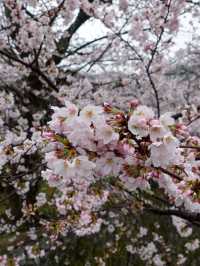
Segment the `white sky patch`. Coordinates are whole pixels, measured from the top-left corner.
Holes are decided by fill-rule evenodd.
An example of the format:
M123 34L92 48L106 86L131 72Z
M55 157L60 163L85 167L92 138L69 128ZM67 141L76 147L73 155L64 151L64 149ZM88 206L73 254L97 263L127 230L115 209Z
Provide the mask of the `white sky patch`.
M186 48L187 43L191 42L194 33L194 31L197 35L199 31L198 32L199 23L193 19L192 18L194 26L190 25L191 19L189 15L184 15L181 22L181 26L177 35L173 38L174 44L171 49L172 54L174 54L177 50ZM79 37L83 39L87 42L91 41L102 36L106 35L107 31L108 33L109 31L100 20L92 19L88 21L81 27L80 28L77 33Z
M108 30L100 20L90 19L92 20L87 21L78 31L78 33L79 37L85 39L87 41L91 41L102 36L106 35L108 31Z
M200 33L199 30L199 23L196 19L192 18L191 18L189 14L185 15L184 15L181 20L181 26L177 35L174 39L175 44L172 48L172 52L176 52L178 50L182 48L186 48L187 44L192 41L193 35L196 34ZM192 25L191 23L192 21Z

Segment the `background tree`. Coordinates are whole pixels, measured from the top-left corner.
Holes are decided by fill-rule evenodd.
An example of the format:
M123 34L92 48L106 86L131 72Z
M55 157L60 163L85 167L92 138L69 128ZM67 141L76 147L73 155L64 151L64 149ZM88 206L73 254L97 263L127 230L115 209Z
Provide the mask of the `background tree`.
M66 217L57 211L61 199L54 197L55 190L44 177L48 160L46 153L53 149L52 132L48 131L58 113L63 111L62 106L68 99L82 108L89 104L97 104L110 103L104 105L106 112L117 113L124 122L122 112L131 110L132 114L139 103L133 98L138 98L141 103L152 106L156 114L154 118L159 118L165 111L172 111L177 126L184 122L188 127L189 133L183 126L178 128L180 135L189 138L184 156L195 156L194 162L188 159L195 176L199 176L199 139L191 137L198 132L198 127L194 128L198 121L199 115L198 38L198 32L194 32L195 39L186 49L170 57L170 52L180 28L182 16L186 14L193 19L198 16L200 5L198 1L173 0L131 1L89 1L67 0L60 1L4 0L0 4L0 123L1 127L0 162L1 175L0 184L0 198L1 230L0 251L2 255L0 265L66 265L156 265L199 265L198 251L199 245L199 212L175 205L170 195L160 190L156 182L150 181L151 190L143 190L143 183L134 192L116 185L112 178L95 186L95 193L91 206L101 202L101 208L97 208L100 218L94 214L94 220L99 221L99 227L85 233L70 225L70 230L65 231ZM105 28L102 36L88 42L79 37L79 29L84 27L87 33L87 23L93 23L96 31L96 20ZM148 151L141 148L143 143L137 140L137 133L134 144L140 154ZM198 183L195 178L195 183L190 184L198 200L199 192ZM56 134L56 141L64 145L68 145L62 135ZM100 185L113 196L108 200L103 193ZM171 176L167 169L156 169L161 172ZM178 176L177 170L171 174L174 180ZM51 106L61 106L52 112ZM87 221L88 217L82 217L80 221ZM143 139L145 144L150 139ZM56 202L57 209L52 204ZM127 119L131 116L129 112Z

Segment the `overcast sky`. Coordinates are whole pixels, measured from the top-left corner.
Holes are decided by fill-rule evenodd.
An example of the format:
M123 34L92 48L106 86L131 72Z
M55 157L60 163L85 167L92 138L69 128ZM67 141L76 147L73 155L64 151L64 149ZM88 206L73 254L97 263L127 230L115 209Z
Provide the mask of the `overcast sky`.
M107 31L104 25L98 20L89 20L79 29L78 34L80 37L85 39L85 41L90 41L101 36L106 34ZM189 22L190 20L188 15L186 16L182 17L181 26L182 24L180 31L176 37L174 38L175 44L172 49L172 54L181 48L182 48L186 47L186 43L192 40L192 35L193 29Z

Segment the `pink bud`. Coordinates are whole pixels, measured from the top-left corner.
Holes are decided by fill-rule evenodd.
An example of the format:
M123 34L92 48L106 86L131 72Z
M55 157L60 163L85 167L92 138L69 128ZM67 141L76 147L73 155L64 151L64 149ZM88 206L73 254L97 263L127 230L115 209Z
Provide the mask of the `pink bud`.
M53 139L54 137L54 133L50 131L43 131L42 133L42 137L48 139Z
M115 118L117 121L124 121L125 117L124 117L123 113L120 113L116 115Z
M106 102L103 103L104 111L110 113L108 112L112 112L112 108L111 104L110 104Z
M139 100L137 99L133 99L128 103L130 108L133 109L135 109L139 104Z

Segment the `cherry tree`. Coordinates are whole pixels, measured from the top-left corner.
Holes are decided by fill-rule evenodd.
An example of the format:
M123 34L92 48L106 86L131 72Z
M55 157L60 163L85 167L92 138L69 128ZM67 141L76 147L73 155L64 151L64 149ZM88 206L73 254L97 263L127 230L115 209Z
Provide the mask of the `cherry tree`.
M199 98L198 50L198 32L194 32L194 42L175 54L171 52L181 28L184 14L191 17L191 21L199 15L200 1L174 0L130 0L109 1L75 0L18 0L3 0L0 4L0 148L0 214L1 218L0 265L66 265L128 265L185 265L190 262L199 263L199 258L194 256L198 252L199 244L198 232L200 213L199 153L200 149L199 130L197 124L200 118L198 102ZM87 23L92 23L97 32L97 21L104 29L102 36L89 40L80 37L79 30L84 28L87 33Z

